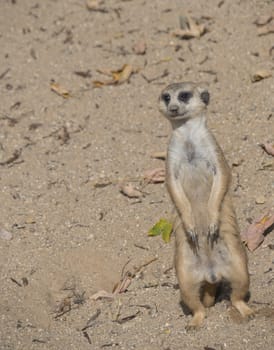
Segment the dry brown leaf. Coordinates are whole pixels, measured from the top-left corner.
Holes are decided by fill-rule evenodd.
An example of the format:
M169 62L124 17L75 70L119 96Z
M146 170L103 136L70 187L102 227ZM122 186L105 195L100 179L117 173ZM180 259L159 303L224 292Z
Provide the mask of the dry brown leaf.
M123 184L120 189L121 193L130 198L139 198L143 196L143 193L134 187L133 184L129 183L125 183L127 184Z
M64 98L68 98L72 96L70 94L69 91L59 84L54 82L51 82L50 85L51 90L57 94L63 97Z
M247 229L247 230L241 233L241 237L243 241L247 246L250 251L254 251L263 241L265 232L269 229L274 225L274 213L270 214L269 212L260 217L260 218L254 221Z
M268 70L263 69L256 71L253 75L252 73L251 80L253 83L268 78L272 76L272 72Z
M258 26L262 26L265 25L270 22L273 18L273 16L271 15L263 15L261 16L260 16L256 19L254 23Z
M134 44L133 49L134 53L138 55L144 55L146 52L147 47L146 43L144 39L141 39L139 40Z
M129 64L125 64L121 69L108 71L110 70L96 70L102 73L107 75L111 74L112 80L102 81L97 80L93 82L94 87L101 87L107 85L118 85L128 81L130 77L132 74L137 72L137 70L133 68L133 66Z
M260 144L261 147L270 155L274 156L274 142L267 142Z
M145 171L144 176L143 174L144 180L148 183L161 183L165 181L165 168L161 167L163 168L158 168L152 169Z
M172 35L181 39L185 39L198 38L202 36L202 35L206 33L206 29L205 25L196 23L191 17L184 17L183 15L180 19L181 24L181 28L177 29L172 32Z

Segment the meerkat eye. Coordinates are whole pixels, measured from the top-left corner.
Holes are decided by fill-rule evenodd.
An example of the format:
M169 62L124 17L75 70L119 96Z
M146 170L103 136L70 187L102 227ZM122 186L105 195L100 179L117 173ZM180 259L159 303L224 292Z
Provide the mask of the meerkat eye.
M181 92L180 92L178 96L178 100L184 102L188 102L191 97L192 97L192 93L191 92L183 91Z
M167 93L163 93L162 95L162 99L167 105L169 103L171 98L169 94Z

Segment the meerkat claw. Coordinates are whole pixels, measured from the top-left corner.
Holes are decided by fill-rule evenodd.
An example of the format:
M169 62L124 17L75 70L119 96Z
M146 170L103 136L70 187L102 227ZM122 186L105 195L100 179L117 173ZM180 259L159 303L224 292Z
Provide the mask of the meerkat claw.
M195 250L198 250L199 246L198 237L198 235L195 229L191 229L186 231L187 237L192 246L194 246Z
M212 245L211 246L212 249L215 242L216 244L219 236L219 229L217 225L215 224L211 224L209 227L208 231L207 240L208 244Z

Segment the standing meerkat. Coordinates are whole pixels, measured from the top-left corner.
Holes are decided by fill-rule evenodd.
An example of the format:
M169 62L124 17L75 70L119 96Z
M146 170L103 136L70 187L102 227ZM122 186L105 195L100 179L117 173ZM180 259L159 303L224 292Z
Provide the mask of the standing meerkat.
M166 166L168 191L177 210L180 222L176 230L175 251L175 266L183 303L193 312L193 317L187 326L188 329L199 327L205 318L205 308L213 305L215 301L216 289L219 282L226 281L231 285L231 303L240 313L244 317L252 316L253 312L244 301L249 289L249 279L246 253L241 241L235 213L229 193L229 188L231 180L231 173L222 151L213 135L207 127L206 118L206 108L209 102L209 94L206 88L193 83L175 83L166 87L161 93L159 103L160 110L171 123L173 129L168 148Z

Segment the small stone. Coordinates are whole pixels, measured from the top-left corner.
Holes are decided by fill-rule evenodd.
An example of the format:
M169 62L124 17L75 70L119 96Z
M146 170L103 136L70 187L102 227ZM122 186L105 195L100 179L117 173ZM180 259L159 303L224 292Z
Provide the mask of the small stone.
M257 197L256 196L255 203L258 204L264 204L266 202L266 198L262 195Z
M13 237L12 233L7 231L4 229L0 228L0 238L4 239L5 240L11 240Z

